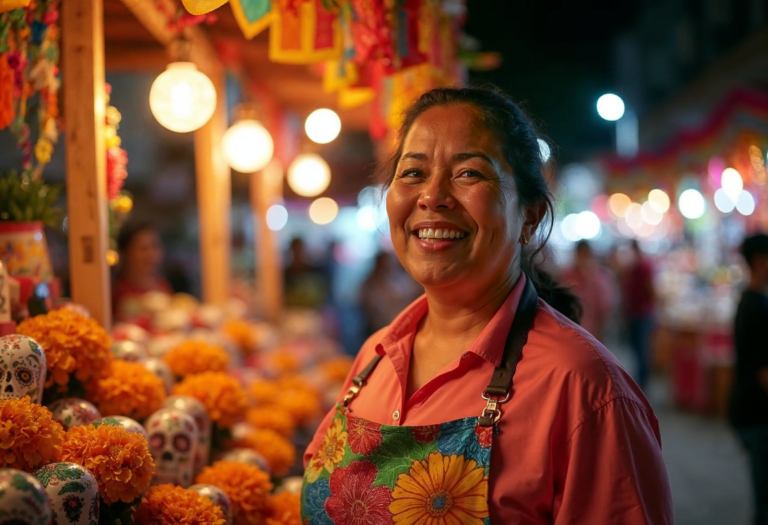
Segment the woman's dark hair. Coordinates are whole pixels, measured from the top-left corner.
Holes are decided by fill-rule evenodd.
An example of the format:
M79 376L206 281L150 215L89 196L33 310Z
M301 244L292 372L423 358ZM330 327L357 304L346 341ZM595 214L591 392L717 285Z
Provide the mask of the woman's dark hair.
M125 224L120 231L117 238L117 247L119 253L124 254L128 248L132 240L139 234L145 231L157 232L150 222L140 221L138 222L130 222Z
M546 235L540 235L541 241L524 246L521 261L522 269L532 281L541 297L559 311L575 322L579 321L582 312L580 300L570 289L561 285L549 274L541 268L540 254L550 236L554 219L553 199L543 175L543 163L536 131L522 109L499 89L444 87L425 92L404 112L402 125L399 132L397 149L389 161L378 168L378 178L388 187L394 178L396 166L403 152L404 140L417 118L430 108L462 104L472 106L480 113L484 122L500 143L505 158L511 167L521 204L525 206L540 202L546 203Z

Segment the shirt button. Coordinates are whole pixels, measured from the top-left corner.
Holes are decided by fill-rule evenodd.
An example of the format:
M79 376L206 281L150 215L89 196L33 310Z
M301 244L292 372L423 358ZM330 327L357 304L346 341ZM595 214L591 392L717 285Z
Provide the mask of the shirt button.
M392 416L393 420L398 421L400 417L400 413L399 410L395 410Z

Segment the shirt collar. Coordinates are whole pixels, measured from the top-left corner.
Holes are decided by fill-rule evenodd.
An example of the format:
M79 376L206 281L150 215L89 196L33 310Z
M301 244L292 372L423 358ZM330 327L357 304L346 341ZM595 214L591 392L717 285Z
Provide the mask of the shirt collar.
M507 337L524 290L527 277L523 273L515 286L494 316L466 351L476 354L496 366L500 365ZM391 356L404 352L410 353L418 324L428 311L427 297L423 295L410 305L390 324L376 348L378 354Z

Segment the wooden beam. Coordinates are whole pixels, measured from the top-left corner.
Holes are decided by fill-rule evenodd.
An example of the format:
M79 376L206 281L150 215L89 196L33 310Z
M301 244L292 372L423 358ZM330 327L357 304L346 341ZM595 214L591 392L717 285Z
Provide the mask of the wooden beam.
M213 115L208 123L194 133L198 213L200 241L202 294L205 302L222 305L229 299L231 270L230 261L230 247L231 243L230 222L231 190L231 172L223 157L221 142L227 123L227 113L225 75L221 70L216 74L205 70L213 82L217 95L217 104Z
M105 64L106 70L112 72L116 71L135 72L153 72L158 74L164 71L171 59L168 53L165 49L158 47L137 47L127 48L120 46L114 46L107 44L105 58Z
M62 3L62 59L67 85L64 91L65 137L69 252L72 299L87 308L93 317L109 331L111 325L111 300L109 270L106 259L108 245L108 227L106 181L104 53L103 14L102 0L68 0Z
M279 160L275 159L261 172L252 174L250 182L251 203L254 223L255 240L254 244L256 267L256 280L262 312L266 320L276 323L280 321L283 308L283 282L281 256L276 233L267 227L266 217L268 209L282 198L283 186L283 168Z

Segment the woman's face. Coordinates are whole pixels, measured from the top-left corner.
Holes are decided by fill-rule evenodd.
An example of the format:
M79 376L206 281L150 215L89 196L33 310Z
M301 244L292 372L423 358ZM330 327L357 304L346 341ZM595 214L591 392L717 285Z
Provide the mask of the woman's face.
M405 268L425 288L450 286L462 294L469 288L492 286L515 274L519 264L519 241L525 220L519 201L511 167L504 158L500 144L483 123L479 112L472 105L456 105L433 107L419 116L404 139L403 151L387 196L387 206L393 244L398 257ZM525 234L530 238L532 231L529 226Z
M126 257L126 264L131 270L137 274L146 275L151 275L157 272L161 263L163 255L162 248L158 236L154 231L148 229L137 232L131 240L128 246Z

